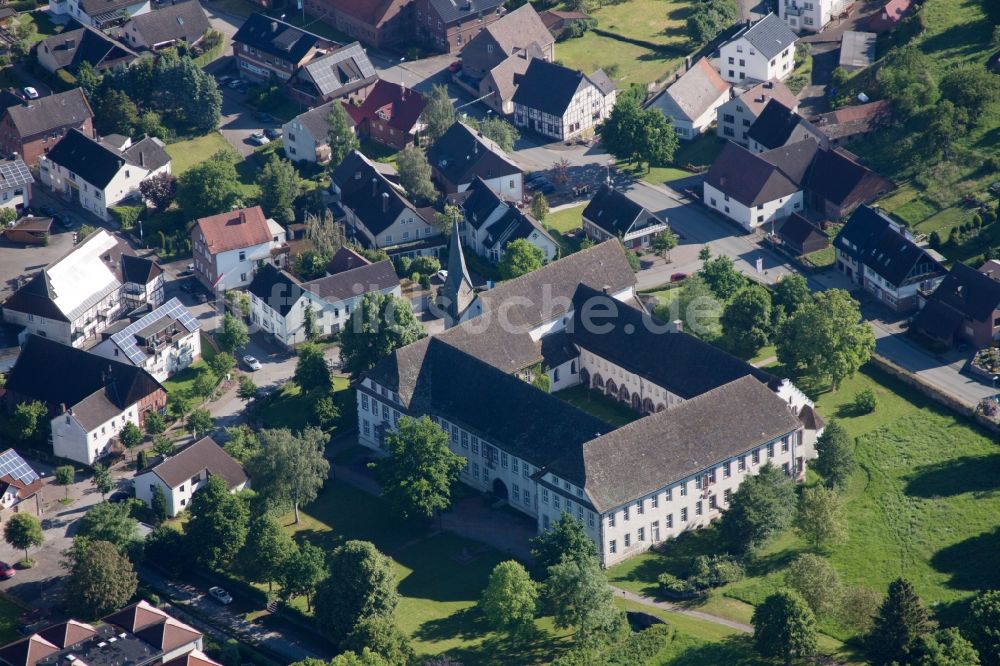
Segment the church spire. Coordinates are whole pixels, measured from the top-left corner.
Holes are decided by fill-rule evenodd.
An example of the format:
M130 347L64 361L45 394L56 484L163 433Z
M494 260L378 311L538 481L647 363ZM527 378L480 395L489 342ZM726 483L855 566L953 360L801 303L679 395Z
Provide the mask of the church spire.
M448 275L441 292L442 298L442 305L445 312L445 327L449 328L458 324L475 299L473 285L466 266L459 231L459 224L457 220L453 225L449 248L448 269Z

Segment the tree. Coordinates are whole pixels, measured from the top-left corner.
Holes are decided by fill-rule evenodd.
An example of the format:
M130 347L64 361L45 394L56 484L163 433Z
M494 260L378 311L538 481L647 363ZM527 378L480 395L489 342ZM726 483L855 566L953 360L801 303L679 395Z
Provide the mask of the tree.
M970 642L964 638L957 628L951 627L921 637L918 649L919 656L914 666L979 666L981 662L979 654Z
M552 523L550 529L545 531L531 539L531 553L535 570L540 577L546 575L549 568L564 560L579 561L598 558L594 543L586 533L582 522L567 513L563 513L557 520Z
M317 588L315 603L315 616L319 629L334 645L338 645L362 619L376 617L392 618L398 601L395 577L390 560L376 549L370 542L351 540L334 550L329 559L329 570L334 574L327 577Z
M293 379L303 391L329 391L332 386L331 374L321 347L315 344L309 343L301 346L298 350L298 358L293 376Z
M508 243L498 265L499 272L503 279L512 279L536 270L543 265L545 255L541 249L526 239L520 238Z
M817 439L816 446L818 457L812 464L812 468L822 476L826 486L830 488L845 488L856 467L851 438L837 420L831 420L826 426L822 435Z
M797 531L815 549L824 549L844 543L847 538L847 521L844 513L843 500L839 492L824 486L810 486L802 489L798 505L798 512L795 523Z
M426 203L434 201L437 197L437 193L432 181L432 170L424 152L418 147L412 145L405 148L397 154L397 171L400 183L405 190L408 196L416 202Z
M206 409L197 409L190 413L186 420L186 429L191 433L193 438L197 439L198 433L202 433L203 435L213 429L214 425L214 421L210 412Z
M282 159L273 153L256 179L261 191L260 204L265 213L283 226L295 222L295 212L294 203L301 190L301 182L297 171L289 160Z
M1000 100L1000 88L994 75L988 69L965 63L946 72L942 77L939 84L940 92L943 98L952 102L956 107L966 110L973 120L980 118L985 110Z
M346 243L346 233L343 224L335 221L330 210L324 206L323 215L306 214L305 219L305 231L306 237L312 244L319 256L323 258L321 270L325 270L325 265Z
M731 258L724 255L719 256L705 261L702 268L699 272L714 294L721 301L728 302L747 285L747 278L737 271Z
M434 215L433 225L443 236L450 236L454 225L462 220L463 212L460 207L446 202L442 212L436 212Z
M649 109L643 112L636 155L637 160L640 164L644 161L647 165L647 170L654 166L662 166L672 162L679 143L677 132L665 115L657 109Z
M131 137L134 128L138 121L138 109L134 102L122 91L108 88L101 91L96 100L94 117L95 117L97 129L101 134L110 134L115 133Z
M834 617L840 608L843 597L843 588L838 574L825 558L809 553L805 553L796 558L789 566L785 573L785 585L796 591L806 602L817 617Z
M811 301L812 297L807 281L803 276L796 274L783 275L781 280L774 285L771 292L772 311L775 316L775 324L779 323L796 312L803 306Z
M15 435L19 441L26 444L39 439L45 434L49 423L47 418L48 410L44 403L36 401L18 403L15 408L13 419L13 428Z
M306 340L311 342L317 339L320 335L315 310L310 302L308 303L303 314L303 329Z
M101 82L101 77L96 71L91 63L82 59L77 70L77 82L84 91L88 99L94 99L98 88Z
M676 235L670 228L667 228L654 236L652 243L652 249L662 256L668 263L670 260L669 256L671 250L675 248L678 244L678 239Z
M493 570L487 586L480 601L480 607L487 620L495 630L504 631L513 636L523 635L528 629L533 627L538 598L537 586L520 563L512 560L499 563Z
M159 211L165 210L173 201L176 196L177 186L177 178L170 173L160 172L140 182L140 192L143 198Z
M119 432L118 436L121 443L128 451L139 445L143 438L143 434L135 423L128 421Z
M520 133L513 125L502 118L490 114L485 118L476 122L476 119L469 118L467 122L481 133L484 137L493 141L503 150L509 153L514 151L516 143L520 137Z
M341 334L341 358L343 367L354 379L397 349L425 337L426 333L413 314L409 302L391 295L373 292L364 295Z
M435 512L446 509L451 504L451 489L460 471L466 464L465 458L454 453L448 448L449 436L440 427L426 416L417 419L405 416L398 420L396 429L388 433L386 440L390 455L377 463L382 486L382 494L401 515L407 518L419 516L430 518Z
M365 648L359 653L349 651L338 655L329 662L329 666L395 666L368 648Z
M319 548L305 541L289 554L283 568L279 573L283 597L288 599L300 596L306 597L307 610L311 612L313 598L316 588L323 579L327 572L324 552Z
M937 84L932 75L934 70L933 63L916 45L908 45L890 50L876 76L879 88L892 103L894 111L904 120L916 114L922 107L934 104L938 96Z
M351 121L342 103L331 104L330 113L327 120L329 128L328 140L331 154L330 163L331 168L334 168L342 162L350 152L360 148L360 142L354 130Z
M257 453L260 447L260 443L256 432L248 426L244 424L243 425L228 427L225 430L227 436L227 440L224 446L227 453L244 465Z
M84 618L99 617L123 607L135 594L139 582L131 561L117 549L114 544L104 541L87 541L72 550L66 566L69 572L65 582L66 601L75 616Z
M913 655L921 636L930 632L932 627L928 613L915 592L911 583L903 578L898 578L889 585L888 594L874 619L874 623L871 633L867 636L868 657L875 666L886 666L894 662L907 663Z
M231 493L224 478L217 475L210 475L206 483L193 497L189 506L190 518L185 526L186 541L196 560L202 565L210 568L221 569L232 563L242 548L247 538L249 522L249 510L245 498Z
M1000 590L981 591L970 603L965 630L977 649L984 666L1000 666Z
M789 590L781 590L769 596L754 611L752 619L755 648L761 655L771 658L776 657L782 658L785 664L792 664L792 657L810 657L817 651L817 634L815 618L808 606L797 593Z
M844 379L853 375L870 357L875 345L874 335L871 328L861 317L858 303L845 290L832 289L815 294L812 302L804 306L786 321L777 339L776 350L779 361L788 367L815 379L828 378L835 390Z
M240 201L243 191L238 174L235 168L235 158L230 150L221 150L207 160L191 167L178 178L176 200L188 218L199 218L228 211Z
M337 422L341 415L340 411L331 395L324 395L313 402L313 414L317 425L327 433L336 426Z
M144 427L146 434L155 436L163 432L166 428L166 424L162 415L157 411L150 411L145 418Z
M192 393L197 396L204 398L210 398L214 393L219 383L219 379L209 366L200 370L196 376L191 388Z
M139 538L138 531L139 525L137 520L131 516L129 506L124 503L115 504L106 502L101 502L89 509L79 521L76 536L85 538L91 541L104 541L114 544L121 552L125 552L128 547Z
M152 450L155 454L163 456L170 456L175 452L176 446L173 440L168 435L161 434L154 437Z
M252 582L267 583L270 591L274 581L279 580L281 573L290 554L295 548L295 543L276 518L271 513L263 513L250 521L247 537L240 556L241 574Z
M783 531L791 524L795 511L795 488L791 479L768 461L757 475L748 476L731 496L729 507L723 514L719 524L720 534L730 550L738 554L746 553L761 545L774 535Z
M549 567L545 590L548 606L553 609L554 624L558 628L575 628L581 638L586 638L597 632L611 628L619 618L620 613L614 605L611 591L595 557L580 560L565 558L559 563Z
M699 45L709 42L734 23L738 18L738 10L736 4L730 0L700 0L694 7L687 19L686 25L688 36L693 44Z
M340 644L340 649L358 653L368 650L384 659L387 664L395 664L402 666L413 663L415 654L408 637L400 631L391 617L378 615L361 619Z
M327 437L319 428L309 427L296 436L289 429L272 429L259 431L260 447L257 453L247 464L256 492L275 505L292 507L295 514L295 524L299 523L299 508L301 504L311 502L317 495L329 473L329 464L324 454Z
M736 294L735 298L726 306L721 319L722 331L735 354L748 358L753 356L770 340L772 316L771 296L765 288L757 285L748 285Z
M613 155L619 159L632 161L638 153L643 132L642 125L645 120L645 115L641 106L641 101L630 95L620 95L617 99L607 120L602 123L600 131L602 144Z
M259 389L253 380L249 375L239 375L238 394L239 398L250 401L257 397Z
M65 491L65 497L68 497L69 486L73 484L75 480L75 468L71 465L62 465L55 468L54 473L55 483L64 487Z
M531 205L532 216L540 222L543 222L548 215L549 211L549 208L547 200L544 194L540 190L533 195Z
M431 145L447 131L455 121L455 110L445 85L434 85L430 93L426 98L427 102L423 112L423 118L426 125L425 136L427 145Z
M671 310L670 319L677 318L681 319L686 329L694 334L708 338L713 338L721 333L720 319L723 312L720 303L707 283L699 273L695 273L685 281L676 300L676 310Z
M840 623L844 626L853 629L859 635L866 635L871 629L874 618L883 600L883 595L876 591L862 586L844 588L840 609L837 615Z
M189 570L194 564L183 533L177 529L166 525L160 525L152 530L145 540L143 551L143 558L154 563L173 577L178 577L184 572Z
M224 316L220 331L216 334L216 338L222 350L231 354L249 343L249 333L246 325L242 320L227 312Z
M154 518L154 524L158 525L164 522L169 516L169 510L164 491L160 485L156 484L153 489L153 493L150 504L150 508Z
M221 379L225 378L236 366L236 361L231 353L222 351L218 353L213 357L209 359L207 363L209 367L216 376Z
M44 535L38 518L29 513L15 513L7 522L4 528L4 538L7 544L18 550L23 550L25 554L24 562L31 563L28 552L30 548L41 546L44 541Z
M92 483L101 495L103 501L106 495L114 490L115 484L107 467L100 463L95 463L92 467L93 472Z

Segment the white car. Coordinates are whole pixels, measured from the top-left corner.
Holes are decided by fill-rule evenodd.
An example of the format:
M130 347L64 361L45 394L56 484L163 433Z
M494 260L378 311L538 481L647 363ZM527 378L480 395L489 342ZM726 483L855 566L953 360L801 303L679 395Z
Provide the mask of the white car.
M250 355L245 355L243 359L244 364L252 371L260 370L262 366L258 360L254 357Z
M29 87L24 87L22 91L26 99L38 99L40 96L38 92L34 87L28 86Z
M266 145L270 143L270 139L262 132L254 132L248 137L248 141L253 145L262 146Z
M222 588L217 586L214 586L208 590L208 594L219 603L223 605L227 605L231 604L233 600L230 594Z

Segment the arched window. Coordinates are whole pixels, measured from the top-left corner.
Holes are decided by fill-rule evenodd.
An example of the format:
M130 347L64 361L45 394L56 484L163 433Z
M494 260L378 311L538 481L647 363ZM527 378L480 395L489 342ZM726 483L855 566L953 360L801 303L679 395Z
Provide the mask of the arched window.
M624 384L620 388L618 395L618 399L622 402L629 403L630 399L630 393L628 389Z
M653 413L655 409L653 401L649 398L645 398L642 403L642 407L641 411L646 414Z
M636 411L641 411L641 399L638 393L632 393L631 404L632 408Z
M607 395L612 396L616 396L618 388L613 380L609 379L605 386L605 391Z

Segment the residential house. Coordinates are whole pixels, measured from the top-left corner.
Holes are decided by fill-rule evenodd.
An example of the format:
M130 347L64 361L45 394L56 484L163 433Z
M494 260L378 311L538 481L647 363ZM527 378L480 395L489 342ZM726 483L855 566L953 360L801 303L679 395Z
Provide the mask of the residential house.
M285 230L273 220L267 219L259 205L251 208L238 209L199 219L191 229L191 239L193 252L194 276L209 290L221 292L248 285L252 280L256 270L267 263L281 264L281 251L287 240Z
M838 269L895 312L911 311L918 306L918 292L931 292L943 280L946 273L942 257L935 252L918 245L907 229L873 208L862 206L856 209L834 241Z
M134 256L134 252L127 244L101 229L84 239L66 254L52 262L11 295L3 304L3 322L23 328L20 341L33 334L52 339L67 345L82 346L96 340L103 330L138 307L147 304L156 307L163 302L163 272L153 261Z
M734 88L734 96L717 108L717 135L721 138L729 139L745 147L749 146L748 131L772 98L793 111L798 107L798 100L782 82L775 80L754 84L743 92L739 92Z
M778 0L778 7L779 15L795 33L810 32L819 33L831 19L839 17L846 12L850 4L849 0Z
M48 245L53 219L49 217L36 217L32 215L26 215L3 230L3 236L9 243L28 245Z
M311 109L295 117L282 126L282 143L286 157L293 162L303 161L308 162L325 163L329 161L331 154L329 142L330 125L328 121L334 104L342 104L341 100L334 100Z
M315 17L339 31L367 45L379 48L391 48L402 44L413 38L413 3L409 0L304 0L304 11L310 16Z
M457 53L482 30L498 20L504 15L504 0L413 0L413 22L417 39L424 42L429 48L442 53Z
M102 623L93 625L71 619L45 628L0 648L0 664L7 666L39 666L81 661L90 664L114 664L118 666L152 666L156 664L169 664L173 666L220 666L202 653L203 643L202 634L156 607L143 600L103 618Z
M527 70L531 59L527 53L523 52L510 56L487 72L477 83L460 74L453 78L457 85L464 88L492 110L502 116L511 116L514 112L514 105L513 98L519 84Z
M332 42L280 20L255 12L245 20L233 37L233 50L239 73L242 78L259 83L265 83L273 79L280 82L288 81L303 65L311 60L321 50L333 46Z
M812 124L828 138L830 145L834 146L843 145L859 139L871 138L874 134L891 120L891 105L886 99L864 104L844 107L827 113L821 114L812 119Z
M796 143L811 138L825 147L829 145L827 137L821 130L800 115L790 107L775 99L770 99L746 132L750 151L758 153Z
M848 72L852 72L869 67L875 61L876 51L877 34L873 32L846 31L842 34L839 58L839 67Z
M110 209L126 200L139 197L139 185L154 175L171 172L171 159L160 140L154 137L147 137L134 144L127 137L120 148L107 142L95 140L78 130L72 129L46 154L39 157L38 167L41 181L54 192L105 221L113 220Z
M130 422L142 428L148 415L154 411L162 412L166 404L166 390L148 372L136 366L106 358L36 335L28 337L12 370L8 375L5 395L7 408L11 412L19 403L39 401L46 405L51 423L51 441L53 455L89 465L112 451L112 446L123 427Z
M66 17L58 23L63 23L67 20L74 20L81 25L99 30L105 30L119 26L129 18L150 12L152 8L150 0L57 0L49 5L49 10L55 17Z
M502 62L512 56L519 55L526 55L530 58L540 58L550 62L554 60L555 50L555 40L530 2L508 13L498 20L486 26L461 48L462 75L477 80L481 79Z
M679 137L684 140L695 139L706 131L716 118L717 110L731 98L730 85L721 78L706 58L702 58L650 102L649 107L659 109L672 124Z
M523 175L520 168L498 144L463 123L456 121L427 151L427 157L432 169L433 177L446 195L466 190L476 178L480 178L502 197L515 201L521 201L523 196Z
M591 21L592 17L587 14L580 12L548 9L539 13L540 18L546 27L558 41L574 23Z
M802 256L830 247L830 240L827 234L797 212L793 212L777 227L777 236L786 247L797 256Z
M560 245L537 220L517 205L517 201L507 199L497 193L494 188L480 177L476 177L470 186L461 193L448 198L450 202L459 205L463 212L463 220L457 225L462 241L479 255L496 264L503 257L507 245L514 240L523 239L541 249L544 263L557 259Z
M355 124L358 135L400 150L417 141L418 134L425 126L421 117L426 104L424 97L419 93L403 86L379 79L360 106L348 105L345 108Z
M199 322L175 297L144 315L135 317L131 320L122 320L102 332L102 341L90 350L94 354L141 367L158 381L163 382L201 358L201 336Z
M385 260L374 263L366 263L351 269L303 283L289 273L268 265L259 270L247 289L251 305L251 320L283 345L290 347L309 341L306 331L306 311L311 309L314 317L316 336L335 335L345 326L365 295L372 293L401 296L400 284L391 261Z
M348 45L337 48L315 57L299 68L289 81L288 88L292 98L309 107L314 107L338 99L342 99L352 103L363 101L378 79L375 69L364 50L358 41Z
M144 469L137 471L133 481L136 497L150 507L158 487L166 499L167 515L172 518L187 509L194 493L202 487L211 475L223 478L231 492L239 492L249 485L249 480L242 466L210 437L204 437Z
M407 199L392 169L387 165L376 165L358 151L353 151L331 172L331 190L337 203L344 212L348 235L363 246L386 249L391 255L411 256L435 255L445 242L438 228L433 225L435 211L430 208L418 208Z
M10 93L0 94L0 105L4 109L0 118L0 150L7 155L17 155L30 167L37 166L38 158L51 150L70 129L78 130L89 137L95 136L92 121L94 114L81 88L74 89L33 100L24 100Z
M526 71L512 99L514 106L514 124L553 139L566 140L593 131L595 127L610 115L616 98L617 90L601 69L589 76L582 73L538 58L530 60Z
M978 271L960 262L955 262L950 271L933 292L925 296L926 301L911 325L911 329L933 340L948 346L964 342L976 348L986 347L1000 340L1000 273L995 273L992 267L982 266Z
M139 57L136 53L124 44L109 37L99 30L88 26L64 31L40 41L36 47L35 52L39 65L49 72L54 73L63 68L71 73L76 73L80 65L86 62L99 72L111 69L121 64L126 66Z
M703 203L736 222L748 231L773 223L803 209L803 191L799 184L774 164L765 159L734 143L727 143L706 174L703 185Z
M600 242L613 238L619 238L626 248L637 249L649 248L655 236L668 228L666 220L662 220L618 190L606 184L602 184L582 213L583 229L588 238L596 242Z
M805 184L807 197L806 204L813 214L829 220L839 220L851 214L859 205L873 201L893 189L893 183L862 165L841 149L818 149L807 173ZM805 145L814 144L809 140ZM780 154L778 150L770 154Z
M0 511L17 513L26 512L39 517L41 513L40 500L40 493L46 482L38 474L14 449L8 448L0 454Z
M869 17L866 27L866 29L872 32L877 33L885 32L893 29L899 25L901 21L912 13L915 2L912 0L889 0L880 11Z
M793 72L794 65L796 35L783 20L772 12L762 19L748 24L720 47L719 69L723 79L732 83L741 83L748 79L756 81L782 80Z
M31 186L34 181L29 168L20 158L16 157L12 159L0 160L0 209L12 207L19 217L21 212L30 206Z
M487 491L534 520L540 533L566 512L578 520L595 544L604 567L644 551L659 542L708 524L727 508L731 493L768 461L801 479L807 457L805 415L814 413L811 402L790 383L751 366L674 327L651 329L649 315L635 306L635 280L620 243L612 239L476 295L462 323L396 351L362 376L357 393L359 443L384 456L387 452L385 439L403 416L429 416L449 435L449 448L468 461L458 478L476 491ZM639 419L618 429L531 385L541 366L547 369L551 392L578 385L620 402ZM595 309L602 324L599 329L584 322ZM503 325L493 316L504 309ZM809 419L813 430L822 419Z
M189 46L195 46L210 29L209 20L199 2L192 0L183 0L174 4L167 5L154 11L130 17L122 27L121 33L125 42L133 49L153 51L169 47L181 42Z

